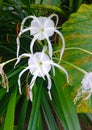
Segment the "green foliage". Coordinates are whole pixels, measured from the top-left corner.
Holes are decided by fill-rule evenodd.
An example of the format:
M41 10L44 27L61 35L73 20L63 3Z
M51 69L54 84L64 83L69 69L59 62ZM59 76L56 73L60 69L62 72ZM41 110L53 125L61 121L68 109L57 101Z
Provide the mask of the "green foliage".
M34 98L33 101L34 99L34 101L32 105L32 109L29 122L28 126L28 130L32 129L33 130L37 129L37 125L38 126L37 124L36 126L38 118L40 110L41 99L42 95L41 97L42 89L42 83L38 84L39 88L38 87ZM33 86L36 87L38 86ZM36 124L35 125L35 123L36 123Z
M54 80L55 84L58 97L58 101L57 99L56 102L59 102L59 106L56 107L59 107L59 111L61 112L60 116L63 112L63 117L65 121L64 123L66 123L65 127L66 126L65 130L72 130L76 129L80 130L80 128L76 113L74 105L72 101L69 92L70 94L70 88L67 86L66 88L62 88L65 86L65 81L64 81L65 79L64 78L58 70L56 70L56 77L55 75ZM62 83L61 81L62 78Z
M15 61L4 66L4 71L8 77L9 83L9 91L10 92L6 93L6 89L1 86L2 81L0 76L0 120L0 130L15 130L45 130L45 128L49 130L59 130L63 128L65 130L81 130L78 118L77 113L78 112L92 112L92 103L91 99L88 101L82 103L77 106L74 105L73 100L77 93L78 89L81 85L81 80L83 76L83 72L84 70L88 72L92 70L91 68L92 60L92 43L91 45L92 38L91 33L92 35L92 22L91 18L92 12L92 5L88 5L84 4L81 7L81 4L85 2L92 3L85 0L76 0L78 1L70 0L17 0L0 0L0 35L0 51L0 62L4 62L12 58L16 57L16 38L18 34L20 24L23 18L29 15L34 15L41 16L39 15L47 16L53 13L57 13L60 18L59 24L62 28L62 33L64 36L66 43L66 47L64 55L61 63L60 64L65 67L69 73L70 81L70 85L66 84L66 79L62 72L56 69L55 72L55 76L51 77L53 82L51 92L52 96L52 100L50 100L46 89L44 80L38 79L34 86L33 91L34 95L33 102L27 100L26 83L25 79L27 78L25 73L22 79L22 95L19 94L17 81L19 72L23 69L21 66L25 67L26 61L20 63L18 67L14 68ZM59 49L55 51L56 49L61 47L61 42L57 37L56 41L53 41L54 51L54 55L58 56ZM23 52L28 50L28 44L25 44L30 41L25 38L27 37L23 37L21 51ZM83 114L83 120L87 119L92 120L92 114ZM27 21L29 22L25 24L27 24L31 21ZM76 111L77 107L77 112Z
M14 92L11 94L8 106L6 114L4 126L4 130L6 130L8 127L8 130L13 130L14 128L14 119L15 111L16 101L16 97L17 89L15 88Z
M27 99L25 98L22 105L21 112L23 114L20 114L18 123L17 130L23 130L24 128L24 126L26 118L27 111L28 103Z
M84 70L88 72L92 70L91 67L92 63L91 58L92 60L92 45L91 43L92 39L91 35L92 29L91 31L92 25L91 17L92 11L91 13L92 5L89 6L85 4L83 4L79 10L78 11L78 12L72 14L67 22L62 26L63 30L62 31L65 37L66 43L66 49L64 57L64 61L65 59L67 62L67 67L66 65L68 72L69 70L70 75L70 79L72 86L72 94L74 98L74 93L76 93L76 89L78 89L81 85L81 80L84 74L83 73ZM89 111L92 112L92 106L89 101L84 103L78 107L78 111L81 112L85 112ZM90 105L87 105L88 104Z

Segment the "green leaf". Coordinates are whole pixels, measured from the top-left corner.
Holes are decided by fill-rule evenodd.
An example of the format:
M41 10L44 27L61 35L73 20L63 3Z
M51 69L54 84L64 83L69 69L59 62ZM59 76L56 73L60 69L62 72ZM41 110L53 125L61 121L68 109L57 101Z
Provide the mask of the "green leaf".
M47 11L48 10L58 13L63 14L61 15L67 18L68 17L64 10L59 7L51 5L45 4L30 4L30 9L37 9L38 10L39 9Z
M41 105L45 119L48 127L48 130L58 130L58 129L55 119L53 115L52 108L50 106L45 94L43 90L43 92L42 105Z
M0 0L0 6L2 6L3 2L3 0Z
M41 2L41 0L35 0L35 4L40 4Z
M60 0L42 0L42 4L52 5L59 6L61 2Z
M16 100L16 96L17 90L15 87L15 91L11 94L9 102L7 111L5 119L4 128L4 130L7 130L8 127L8 130L14 130L14 120L15 110Z
M52 107L56 114L59 121L59 125L61 123L63 128L65 129L63 130L67 130L68 128L68 126L64 115L60 101L57 91L55 86L52 87L52 91L53 101L51 103ZM61 90L60 89L60 91L61 91Z
M78 8L79 10L79 8L81 5L83 1L84 0L79 0L75 1L75 0L73 2L73 11L76 11Z
M73 0L69 0L69 5L70 11L74 12L75 10L76 12L77 8L78 10L81 5L83 1L84 0L76 0L78 1Z
M72 12L73 10L73 0L69 0L69 7Z
M40 110L38 117L37 125L37 129L35 130L44 130L43 125L41 113L41 112Z
M28 126L28 130L36 130L37 126L38 117L40 110L41 97L42 89L42 83L41 81L38 85L38 87L35 85L34 87L36 90L34 98L33 97L32 109L29 122Z
M79 87L81 87L81 81L84 75L84 71L88 72L92 71L92 43L91 45L92 39L92 5L89 5L83 4L77 12L72 14L67 22L63 24L62 29L63 27L62 32L65 38L66 43L66 47L62 62L67 70L69 74L70 79L71 89L73 100L76 95ZM92 112L92 103L88 101L82 103L81 102L78 104L81 104L77 106L77 111L80 112Z
M23 104L21 110L19 119L18 124L17 130L23 130L24 129L24 125L27 111L28 102L26 98L25 98L23 102Z
M0 101L5 94L6 93L6 89L2 88L0 91ZM0 87L2 87L1 85Z
M59 100L58 98L57 102L60 101L59 108L63 114L64 119L67 125L67 126L66 130L76 130L74 129L80 130L80 127L77 115L75 109L75 107L71 99L70 94L70 89L66 89L64 88L65 84L65 80L64 77L63 77L61 72L60 71L56 69L56 73L55 77L53 77L55 84L56 89L58 96ZM62 117L61 118L62 120Z
M10 96L9 95L5 95L0 101L0 115L3 115L7 109L7 107L9 100Z

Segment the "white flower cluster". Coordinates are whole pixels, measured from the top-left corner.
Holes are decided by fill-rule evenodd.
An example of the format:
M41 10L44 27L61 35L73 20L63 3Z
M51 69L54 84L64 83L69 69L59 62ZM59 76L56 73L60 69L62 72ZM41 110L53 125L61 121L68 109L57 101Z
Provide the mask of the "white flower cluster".
M82 98L82 101L84 101L90 98L90 97L92 93L92 72L89 72L85 74L82 80L81 84L82 84L78 91L78 92L74 100L75 105L76 103L76 102Z
M53 61L52 52L53 51L50 39L49 38L49 37L54 35L54 31L55 32L61 37L62 41L62 47L60 53L60 60L61 60L65 47L65 42L63 36L56 28L58 21L58 16L55 14L53 14L48 17L43 17L29 16L25 18L24 19L21 24L20 31L17 37L17 61L15 65L19 63L22 57L28 57L28 66L21 71L19 75L18 81L19 89L20 94L21 92L21 77L25 71L29 70L29 71L33 77L31 80L30 85L29 84L30 90L29 94L30 96L30 97L31 102L33 97L32 94L32 89L37 78L38 77L42 77L44 80L47 79L48 83L47 89L48 87L48 93L51 99L51 96L50 91L52 84L49 72L50 72L51 68L53 71L53 76L55 73L54 66L58 68L65 73L67 80L68 83L69 81L69 79L67 71L61 66ZM26 53L19 55L20 45L20 38L22 34L26 32L26 31L30 31L30 35L34 36L30 43L30 53ZM36 40L45 40L46 38L48 46L48 47L45 45L42 50L41 52L35 52L34 54L33 47ZM32 19L31 23L29 27L25 28L24 25L27 19L31 19L30 18ZM56 17L56 24L55 26L53 19L52 21L52 17ZM46 54L46 52L48 49L48 54Z

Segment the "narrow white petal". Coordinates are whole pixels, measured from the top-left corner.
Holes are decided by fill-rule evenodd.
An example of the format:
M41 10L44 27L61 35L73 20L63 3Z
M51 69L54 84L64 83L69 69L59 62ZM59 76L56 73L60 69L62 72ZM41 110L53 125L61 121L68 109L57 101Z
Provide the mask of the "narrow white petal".
M32 29L36 30L37 29L33 27L29 27L25 29L24 28L21 32L20 31L16 40L17 44L17 58L19 54L20 44L20 38L22 34L26 32L31 30Z
M30 57L31 55L32 54L24 53L18 57L21 57L19 58L26 57Z
M49 74L46 75L48 82L48 87L47 85L48 91L48 93L51 100L52 100L52 97L50 92L52 83L51 84L51 79Z
M29 30L30 30L30 28L26 28L28 29L25 29L19 33L17 39L16 38L17 46L17 59L19 55L20 43L20 36L25 32Z
M73 101L74 103L75 104L76 104L78 100L82 98L81 102L82 102L89 99L91 95L92 94L88 92L88 96L87 94L87 96L85 96L87 93L87 92L82 92L82 87L83 87L82 85L79 89L77 94Z
M19 75L18 79L19 91L21 95L21 80L20 82L21 78L21 75L22 77L23 73L29 69L29 67L27 67L21 71Z
M5 92L9 92L9 84L7 76L6 77L7 87L6 85L7 91ZM5 75L6 75L6 74L5 73Z
M20 40L18 36L16 40L17 44L17 59L19 55L20 44Z
M21 55L17 58L16 64L15 62L14 69L15 67L20 61L22 57L30 57L31 54L25 53Z
M51 92L49 91L48 90L48 94L50 98L51 101L52 99Z
M50 64L55 66L61 70L66 74L67 81L69 84L69 76L67 71L61 66L53 62L50 62Z
M50 41L47 35L44 33L45 36L47 40L49 51L49 55L52 60L52 46Z
M36 79L37 77L37 75L34 75L31 81L30 85L30 89L31 91L33 87Z
M44 54L47 50L47 46L44 46L41 54L41 58L39 59L43 59Z
M31 89L29 93L30 99L31 103L33 99L33 97L32 90Z
M50 19L54 17L56 17L56 26L57 26L59 19L58 20L58 15L54 14L50 15L48 18Z
M30 44L30 50L33 55L33 46L37 38L37 36L40 34L35 34L35 35Z
M81 89L81 87L80 87L76 96L73 101L75 105L79 99L82 98L83 94L82 96Z
M50 75L48 74L46 74L48 81L48 86L47 87L49 91L51 88L52 83L51 82Z
M88 93L88 96L84 98L84 101L89 99L91 95L91 93Z
M19 32L18 37L19 37L24 33L31 30L32 29L36 29L32 27L27 27L29 28L26 28Z
M58 34L59 34L60 38L61 36L62 42L62 47L60 53L60 61L61 59L65 49L65 41L63 36L62 33L61 33L57 30L54 31Z
M34 85L35 81L37 77L37 75L34 75L31 81L30 86L30 99L32 102L33 98L32 89Z
M22 31L25 23L27 19L31 19L29 18L35 19L38 23L40 26L40 23L37 17L35 16L29 15L31 16L26 16L28 17L24 18L21 24L20 32L21 31Z
M78 97L76 96L73 101L74 103L75 105L78 100Z

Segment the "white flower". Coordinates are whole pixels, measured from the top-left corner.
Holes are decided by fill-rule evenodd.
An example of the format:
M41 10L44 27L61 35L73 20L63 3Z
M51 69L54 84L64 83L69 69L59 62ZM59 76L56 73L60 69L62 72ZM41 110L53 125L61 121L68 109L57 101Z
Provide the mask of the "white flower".
M77 95L74 100L74 104L75 103L81 98L83 98L82 102L83 101L89 99L92 93L92 72L88 72L90 73L86 73L83 78L81 83L82 85L79 89Z
M5 64L6 63L1 63L0 66L0 74L2 78L2 86L5 88L7 88L7 93L9 90L9 88L8 79L3 69L3 68Z
M61 66L51 60L49 56L47 54L46 55L44 51L46 50L44 48L42 52L37 52L33 54L31 54L25 53L19 56L17 61L15 65L18 64L22 57L29 57L28 62L28 66L20 72L18 80L19 90L20 94L21 92L21 77L25 71L29 70L29 71L33 76L30 83L30 99L32 102L32 87L33 87L37 77L41 77L45 80L46 79L48 80L48 84L47 89L48 87L48 93L51 99L51 96L50 91L52 84L49 72L50 72L51 68L53 69L54 66L58 68L65 73L67 78L67 82L69 82L68 78L68 74L66 70Z
M7 88L7 92L9 92L9 85L7 76L4 71L3 69L5 65L11 62L16 60L16 58L15 58L8 60L2 63L0 63L0 73L2 80L1 85L3 86L1 87Z
M62 48L60 54L60 60L61 60L63 52L64 52L65 47L65 43L63 35L59 32L56 28L58 21L58 16L55 14L53 14L48 17L44 17L40 16L40 17L33 16L29 16L25 18L24 19L21 24L20 31L17 38L17 57L19 56L20 42L20 38L22 34L28 31L30 31L30 35L34 36L33 37L32 42L31 40L30 47L31 53L33 53L33 46L36 40L39 39L37 40L42 40L46 39L48 44L49 54L49 55L52 59L52 47L51 43L49 39L50 36L53 36L54 32L56 32L61 37L62 41ZM29 27L25 28L24 29L24 25L26 21L26 20L30 19L30 18L34 19L31 21L31 25ZM54 17L56 17L56 25L55 25L53 20L51 19Z

